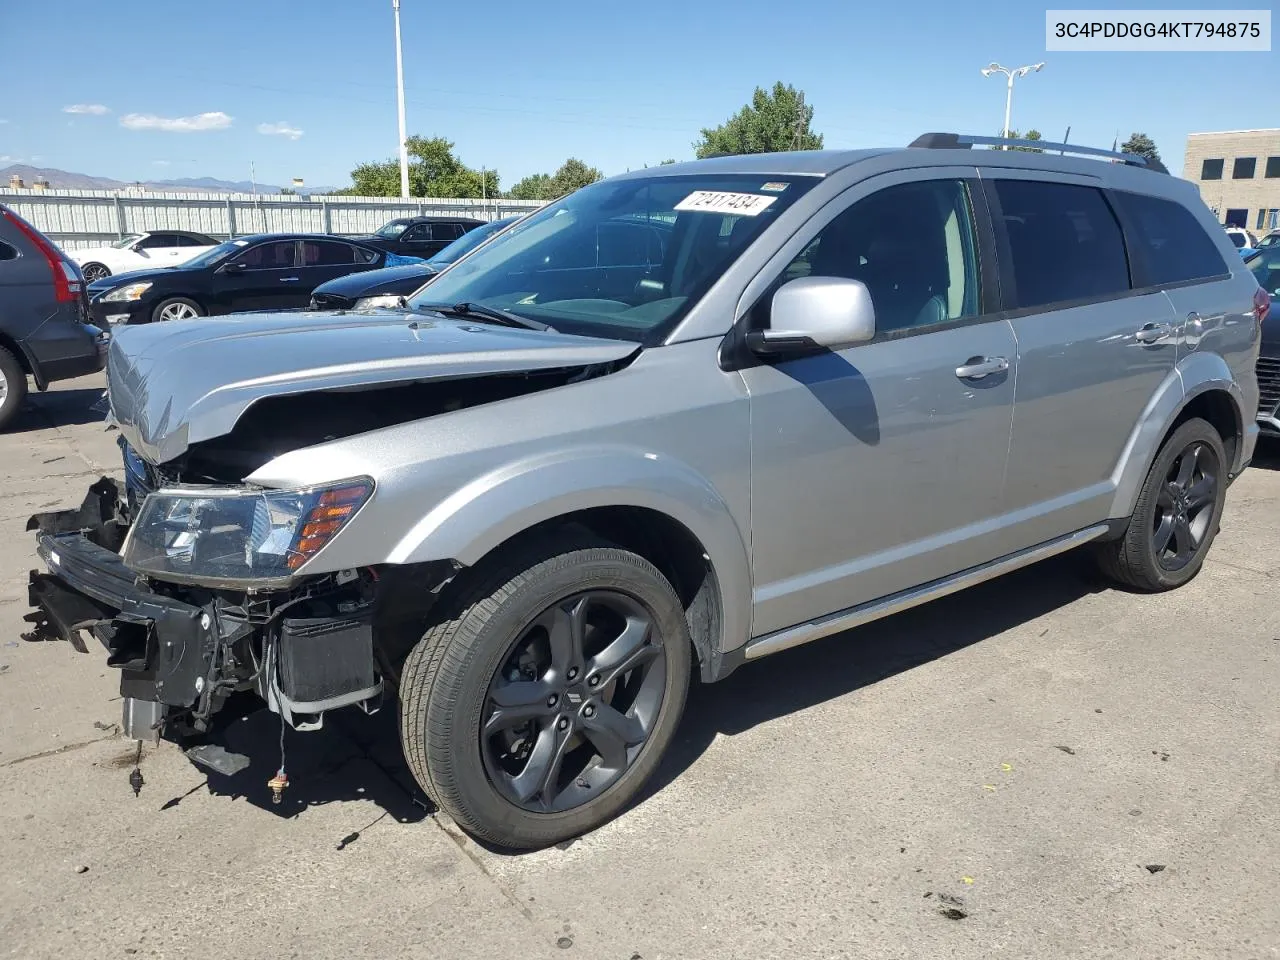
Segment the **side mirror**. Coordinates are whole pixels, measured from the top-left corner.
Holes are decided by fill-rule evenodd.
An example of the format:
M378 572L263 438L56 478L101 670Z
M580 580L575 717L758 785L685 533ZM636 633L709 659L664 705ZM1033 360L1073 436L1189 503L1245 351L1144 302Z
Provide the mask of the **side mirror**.
M859 280L833 277L800 277L785 284L772 295L770 329L749 331L746 338L748 348L758 354L775 356L824 349L835 350L872 340L876 332L874 308L868 288Z
M236 274L244 272L247 268L243 262L233 262L224 265L220 272L227 274Z

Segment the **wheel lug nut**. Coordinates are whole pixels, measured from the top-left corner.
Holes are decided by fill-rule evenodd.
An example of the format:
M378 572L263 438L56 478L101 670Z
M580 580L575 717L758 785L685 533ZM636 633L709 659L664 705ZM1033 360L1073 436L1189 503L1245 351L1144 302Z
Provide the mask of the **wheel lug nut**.
M567 678L571 681L577 678L578 672L577 667L573 668L570 668L567 673Z
M598 686L600 682L600 678L599 675L592 675L588 680L589 685L593 687Z
M595 708L590 705L586 705L583 710L583 715L588 718L593 717L595 713Z
M557 723L557 728L560 730L564 730L568 728L569 724L569 720L565 717L561 717Z
M558 695L552 694L548 699L547 703L548 707L554 707L558 702Z

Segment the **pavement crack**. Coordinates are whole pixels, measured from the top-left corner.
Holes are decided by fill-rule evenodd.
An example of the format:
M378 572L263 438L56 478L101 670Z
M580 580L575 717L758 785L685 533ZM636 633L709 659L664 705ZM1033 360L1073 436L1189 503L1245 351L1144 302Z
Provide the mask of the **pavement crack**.
M116 739L116 735L111 735L63 745L59 747L16 758L0 763L0 768L6 768L30 761L41 759L80 749L94 744Z
M480 872L507 901L537 930L541 930L539 923L527 906L518 899L513 891L491 873L481 858L470 848L466 836L446 825L445 818L437 816L432 818L437 826L475 866Z

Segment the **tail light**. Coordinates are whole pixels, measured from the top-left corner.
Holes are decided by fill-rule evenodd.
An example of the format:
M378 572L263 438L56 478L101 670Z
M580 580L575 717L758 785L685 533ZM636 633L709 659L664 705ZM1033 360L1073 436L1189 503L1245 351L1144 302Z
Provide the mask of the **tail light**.
M0 214L14 224L18 230L26 236L43 256L51 269L55 292L55 298L58 303L80 302L83 292L83 278L75 264L68 259L37 230L21 217L7 209L0 209Z
M1259 286L1255 292L1253 300L1253 311L1260 327L1266 320L1269 314L1271 302L1270 297L1266 290Z

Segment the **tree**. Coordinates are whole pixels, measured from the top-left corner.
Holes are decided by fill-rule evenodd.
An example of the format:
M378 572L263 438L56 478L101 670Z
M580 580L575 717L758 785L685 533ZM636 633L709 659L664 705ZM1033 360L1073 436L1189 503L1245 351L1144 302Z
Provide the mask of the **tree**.
M1021 135L1018 131L1011 129L1008 135L1010 139L1023 139L1033 141L1038 141L1042 140L1042 135L1037 129L1029 129L1025 135ZM1043 153L1043 149L1031 147L1009 147L1010 150L1017 151L1039 153Z
M527 176L518 182L509 192L508 196L513 199L524 200L550 200L553 196L551 175L544 173L538 173Z
M1120 151L1141 156L1151 161L1159 162L1160 158L1157 148L1153 140L1144 133L1134 132L1120 147Z
M666 159L661 161L659 165L674 165L677 161L674 159Z
M805 103L803 92L778 81L770 92L758 87L754 91L752 101L719 127L701 129L702 139L694 143L695 156L700 159L714 156L819 149L823 146L823 136L810 130L814 109Z
M550 179L551 183L552 197L558 197L566 195L603 178L603 174L599 169L587 166L583 161L575 158L568 158Z
M409 184L411 197L464 198L495 197L499 195L499 175L495 170L479 171L469 168L453 155L453 143L441 137L427 138L412 135L406 142L409 159ZM362 163L352 171L353 191L357 196L400 196L400 176L398 159L391 159L381 162Z
M279 195L289 195L287 196L297 195L297 191L291 188L283 187L279 191Z

